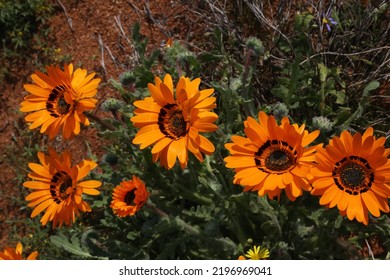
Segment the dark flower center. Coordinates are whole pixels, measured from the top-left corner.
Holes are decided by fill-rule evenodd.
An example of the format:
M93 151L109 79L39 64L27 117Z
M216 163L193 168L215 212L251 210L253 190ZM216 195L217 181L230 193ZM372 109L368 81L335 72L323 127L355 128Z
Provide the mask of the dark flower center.
M182 112L176 104L167 104L160 109L158 120L158 124L161 132L168 137L172 139L177 140L186 135L188 131L187 126L187 122L184 117Z
M295 164L297 155L297 151L292 148L287 142L276 140L269 140L261 146L255 154L255 161L257 168L264 172L269 173L274 173L279 174L291 169Z
M131 205L135 205L134 200L136 196L135 193L135 189L132 190L126 193L124 200L125 203L130 206Z
M61 96L58 100L57 106L57 110L60 114L64 115L68 112L70 108L70 104L66 103L64 96Z
M51 92L46 103L46 108L50 113L50 115L57 118L66 114L71 110L71 104L68 104L65 99L64 96L65 93L70 90L67 86L63 85L57 85Z
M354 188L359 186L364 182L365 176L366 175L364 169L359 165L354 163L350 163L345 166L342 169L340 173L340 177L343 183L347 186Z
M344 158L336 163L333 172L332 172L335 184L339 189L344 191L352 195L358 195L359 193L363 193L370 189L375 178L374 173L371 168L367 161L363 158L355 156L350 156Z
M271 170L278 171L283 171L289 168L291 164L291 162L290 158L286 152L282 150L276 150L272 152L271 152L269 156L266 158L265 163L266 167Z
M50 192L54 200L59 205L62 201L67 199L75 190L73 187L73 184L72 179L67 173L63 171L59 171L53 175L50 185ZM71 192L67 192L69 187L73 188Z
M175 111L170 117L168 121L169 125L169 128L171 132L179 137L184 136L186 133L186 121L185 121L181 111Z

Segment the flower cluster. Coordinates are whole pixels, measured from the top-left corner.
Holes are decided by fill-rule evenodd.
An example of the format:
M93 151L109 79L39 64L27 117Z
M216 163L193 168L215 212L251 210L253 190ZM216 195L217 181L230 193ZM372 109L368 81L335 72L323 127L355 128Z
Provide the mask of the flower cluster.
M24 119L30 124L29 129L40 127L40 132L48 135L51 140L62 130L62 135L65 141L80 133L80 124L89 125L89 120L85 117L84 112L95 108L97 100L93 98L96 94L100 79L94 79L95 73L88 74L86 69L74 69L72 64L65 64L63 70L56 66L50 66L46 67L47 74L38 71L30 76L35 84L25 84L24 87L29 93L21 104L20 111L29 113ZM60 155L52 147L48 147L48 154L39 151L37 155L40 163L29 163L31 171L27 176L33 180L24 182L23 186L34 191L25 197L28 202L28 206L34 208L31 217L35 217L44 211L45 212L40 221L44 226L51 220L53 229L64 224L69 225L75 222L76 217L82 212L90 212L91 208L83 199L82 194L96 195L100 193L97 189L103 183L93 180L80 181L92 170L97 166L96 162L89 160L84 160L76 165L72 165L72 155L67 149Z
M232 136L232 142L225 145L232 155L225 158L226 166L235 170L234 182L243 186L245 191L257 191L260 196L266 195L270 198L279 197L282 190L284 190L288 198L293 201L305 191L310 191L312 195L321 196L320 204L332 208L337 206L341 214L351 220L355 219L367 225L369 212L376 217L380 217L380 212L389 213L389 206L387 201L390 196L390 161L388 157L390 153L390 149L385 149L384 145L385 141L384 137L377 139L373 135L373 130L370 126L363 134L357 133L352 136L349 131L344 131L340 137L334 136L324 148L322 144L306 147L318 137L318 130L310 133L304 129L304 126L291 125L287 118L283 118L279 126L273 117L259 112L259 123L250 117L244 123L246 137L238 136Z
M388 199L390 195L390 149L385 149L385 137L377 139L371 126L362 134L345 131L331 139L327 145L317 140L321 130L328 132L332 129L318 125L319 130L309 132L304 124L291 123L287 116L275 117L260 111L256 117L249 117L243 122L245 136L235 135L224 146L230 154L224 158L225 166L234 170L233 183L242 186L244 192L252 191L261 196L279 200L285 194L290 201L294 201L306 192L320 197L319 204L330 208L337 207L342 215L367 225L369 221L369 213L376 217L389 212ZM154 82L147 85L151 96L134 102L135 110L130 120L138 130L131 142L143 149L150 147L153 161L168 170L173 169L177 161L182 169L186 168L192 154L202 163L205 155L212 155L215 150L214 144L203 134L213 132L219 129L215 123L219 116L212 111L217 107L213 88L200 89L201 78L191 80L187 77L181 77L175 86L170 74L166 74L164 78L155 77ZM31 123L30 129L41 127L39 132L48 134L50 139L54 138L62 127L62 138L68 139L80 133L80 123L88 126L89 122L83 111L94 109L97 101L94 97L100 80L94 78L94 73L88 75L86 70L78 69L74 71L71 63L63 71L57 67L47 67L48 74L37 72L31 76L35 84L26 84L25 89L30 93L21 104L21 111L30 113L24 118ZM50 146L47 153L38 152L39 163L30 163L29 180L22 185L34 191L25 197L33 211L31 217L44 213L41 219L42 226L52 221L53 228L72 224L81 212L90 212L91 208L83 199L82 195L99 195L98 188L103 184L99 181L83 179L98 165L93 160L84 160L73 166L71 153L66 150L60 155ZM149 194L143 181L134 175L131 180L124 180L113 189L110 207L117 217L133 216L148 202ZM254 246L241 259L264 259L270 257L267 249ZM14 253L8 248L0 257L21 255L21 244Z
M31 77L35 84L25 84L24 87L29 93L21 104L20 112L29 112L25 119L30 124L29 129L41 127L40 132L48 135L51 140L62 130L62 136L66 140L80 133L80 124L89 125L89 121L83 112L95 108L97 100L93 98L96 94L100 79L93 79L95 73L87 75L87 71L83 69L73 70L73 64L65 65L63 70L55 66L46 67L47 75L38 71ZM40 221L44 227L51 220L53 228L60 227L64 224L69 226L73 224L81 212L92 212L90 206L83 199L83 195L97 195L101 193L97 190L103 183L95 180L83 180L90 172L97 167L97 163L91 160L84 160L72 166L72 155L68 150L64 150L62 154L58 154L53 148L49 146L48 153L38 152L39 163L29 163L30 172L27 176L33 180L24 182L23 186L34 191L25 197L29 207L34 207L31 216L32 218L44 212ZM143 182L134 175L132 180L123 182L114 189L111 207L114 213L120 217L128 215L134 215L146 202L149 195ZM21 252L21 246L18 245L16 252ZM11 254L8 248L7 255Z

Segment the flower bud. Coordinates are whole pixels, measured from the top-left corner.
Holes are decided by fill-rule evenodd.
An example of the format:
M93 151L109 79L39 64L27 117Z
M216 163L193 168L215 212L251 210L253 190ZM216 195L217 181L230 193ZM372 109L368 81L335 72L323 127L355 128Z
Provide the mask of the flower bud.
M265 51L265 49L263 45L262 41L255 37L249 37L246 41L246 48L253 50L254 54L257 56L263 55Z
M326 117L320 116L318 117L313 117L312 122L312 124L315 129L319 129L321 132L326 133L332 130L333 129L333 125L332 122Z
M118 100L114 98L109 98L103 102L101 106L102 110L107 112L116 111L124 106L124 102L120 100Z

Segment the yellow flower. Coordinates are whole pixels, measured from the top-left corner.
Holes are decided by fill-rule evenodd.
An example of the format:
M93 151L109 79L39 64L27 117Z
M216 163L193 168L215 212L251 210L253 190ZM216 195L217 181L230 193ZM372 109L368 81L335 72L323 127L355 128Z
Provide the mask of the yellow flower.
M49 66L46 68L47 74L37 71L31 77L35 84L25 84L24 87L30 94L25 97L20 109L21 112L29 112L25 119L28 123L32 123L29 128L32 129L40 127L40 132L48 134L50 139L54 138L62 126L62 136L67 139L80 133L80 124L89 125L89 120L84 116L83 112L95 108L97 100L92 98L96 95L97 89L100 79L93 79L95 73L87 75L87 70L81 69L73 70L73 64L65 64L63 72L59 67Z
M19 241L15 249L10 247L6 247L3 252L0 252L0 260L22 260L22 245ZM38 253L37 251L33 251L26 259L27 260L36 260Z
M254 260L261 260L269 258L270 254L267 248L262 248L259 246L253 246L253 249L249 249L245 255L243 256L239 256L238 260L247 260L245 259Z
M380 211L387 213L389 212L388 198L390 197L390 162L388 158L390 153L390 149L385 149L384 145L386 140L384 137L377 139L373 136L373 130L370 126L363 134L356 133L352 136L348 131L344 131L339 137L334 137L325 148L318 148L316 155L317 166L311 170L313 190L311 194L321 196L320 204L332 208L337 206L342 216L346 215L349 220L355 219L367 225L368 223L368 211L375 217L380 217Z
M144 183L137 176L133 176L132 180L126 181L121 182L113 191L113 198L110 206L113 210L114 214L120 217L129 216L135 215L135 214L146 202L149 196L149 192L147 191Z
M53 221L53 228L55 228L58 224L61 228L62 224L71 225L79 214L79 211L84 212L90 212L91 208L82 198L82 194L97 195L101 192L95 189L101 186L101 182L94 180L89 180L80 182L89 172L97 166L96 162L89 160L85 160L74 166L71 166L71 155L68 151L64 151L62 155L58 155L52 148L49 148L49 156L39 151L38 154L40 164L34 163L29 163L29 166L32 171L28 175L33 181L24 182L22 186L35 190L26 197L29 207L35 207L31 215L32 218L45 210L45 213L40 220L43 226L49 221Z
M295 124L291 125L287 117L283 118L279 127L273 116L268 116L263 112L258 113L259 122L250 117L244 122L246 137L234 135L232 138L233 143L228 143L224 145L232 154L224 159L228 168L234 168L235 174L234 179L234 183L244 185L244 191L257 191L259 196L263 196L267 194L269 198L279 197L282 190L285 190L288 198L292 201L303 194L303 190L310 191L311 187L306 177L314 160L314 155L316 147L306 147L319 136L319 131L308 133L304 125L299 127Z
M213 123L218 119L218 115L210 111L216 107L216 98L211 96L215 89L209 89L199 90L200 79L198 78L192 81L189 78L181 77L176 87L175 95L171 76L167 74L163 81L157 77L155 79L155 84L148 84L148 86L151 96L139 101L134 102L135 109L135 116L130 119L136 127L140 129L133 140L133 144L140 144L140 148L143 149L153 144L152 153L154 162L160 161L161 165L167 169L171 169L178 158L181 167L186 168L188 160L188 151L194 154L199 161L203 161L202 153L209 155L213 153L215 149L213 144L206 138L199 133L204 132L211 132L216 130L217 126Z

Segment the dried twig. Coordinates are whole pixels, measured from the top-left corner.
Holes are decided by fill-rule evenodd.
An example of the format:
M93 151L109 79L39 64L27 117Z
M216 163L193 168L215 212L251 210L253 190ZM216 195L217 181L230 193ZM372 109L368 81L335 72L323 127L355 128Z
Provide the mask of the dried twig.
M280 30L269 21L265 16L263 12L257 3L252 3L248 0L244 0L244 1L251 11L252 11L256 18L262 22L270 28L279 34L285 39L293 53L295 56L295 52L293 47L291 43L289 38Z
M375 258L372 250L366 238L365 241L365 242L367 246L369 255L370 255L373 260L375 260Z
M101 51L101 58L100 62L103 69L105 76L107 73L107 71L105 66L104 53L104 44L102 38L100 34L98 34L98 41Z
M116 23L115 27L116 27L121 37L126 40L129 45L130 45L131 47L132 43L129 39L124 30L122 26L121 21L119 16L114 16L115 23Z
M104 45L110 56L113 62L117 65L119 65L119 64L113 54L110 49L107 45Z
M344 56L348 57L351 56L355 56L359 55L376 51L382 51L380 50L390 49L390 46L382 46L384 47L375 48L364 51L353 53L348 53L330 52L322 52L314 54L303 61L299 64L301 65L305 63L315 57L325 55L333 55Z
M141 10L136 6L132 3L130 2L132 1L127 1L127 2L130 6L137 14L138 18L140 18L140 16Z
M68 24L72 31L73 32L75 31L73 27L73 23L71 18L69 16L65 7L60 0L57 0L58 3L62 8L64 12L65 16L67 19Z

